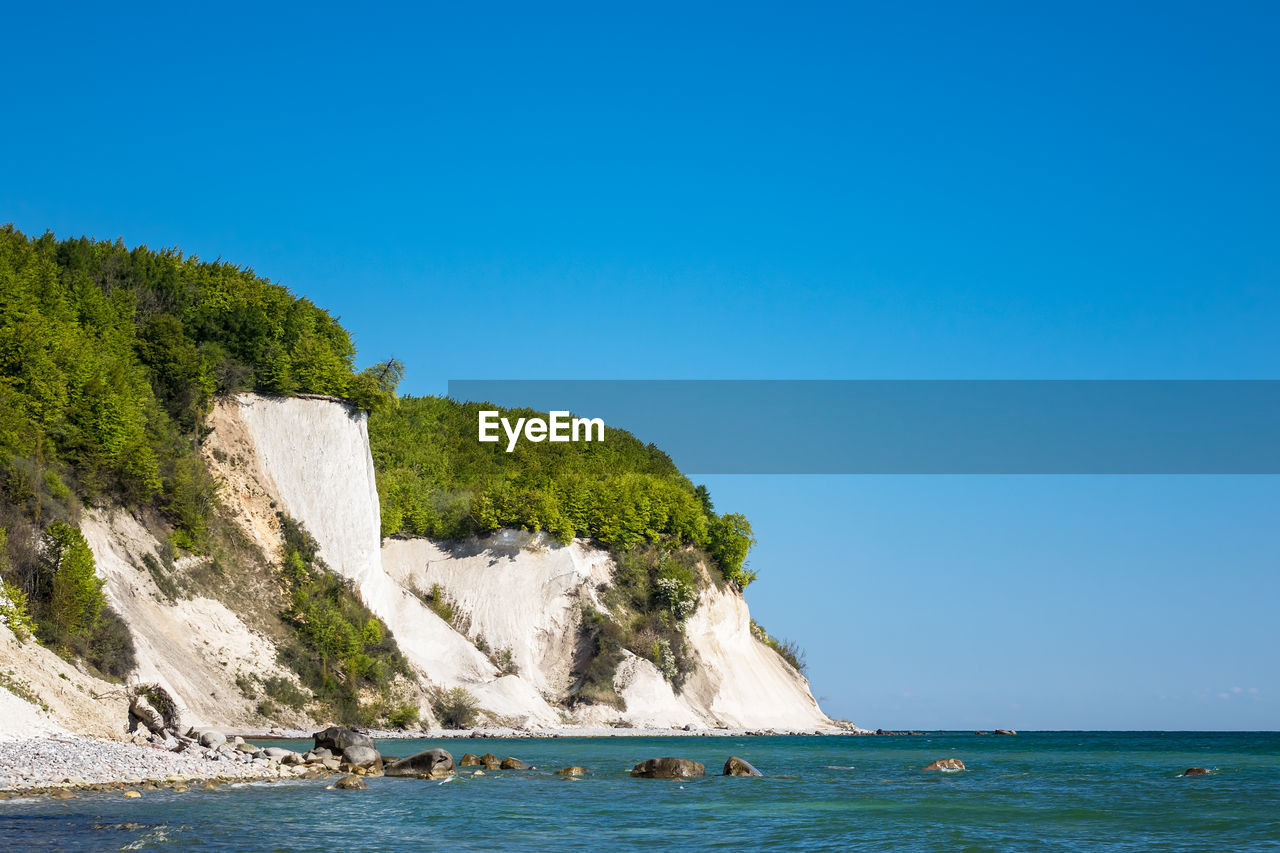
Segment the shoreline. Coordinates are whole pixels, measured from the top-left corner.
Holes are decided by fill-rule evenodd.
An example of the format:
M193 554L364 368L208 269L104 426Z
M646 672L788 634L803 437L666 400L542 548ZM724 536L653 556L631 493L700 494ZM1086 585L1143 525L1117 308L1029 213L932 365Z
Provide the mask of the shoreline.
M42 735L26 738L8 738L0 741L0 798L37 794L56 795L60 792L151 790L185 791L239 783L282 781L307 778L325 778L334 773L319 767L257 759L246 754L175 752L158 745L72 735Z
M776 736L817 737L874 736L877 732L863 729L791 730L742 728L734 729L693 729L586 727L568 727L561 729L533 730L500 727L465 729L388 730L358 727L358 730L377 740L450 740L473 739L548 739L571 738L656 737L772 737ZM238 736L248 740L291 740L310 739L314 732L310 730L273 728L264 732L259 729L223 729L228 736ZM909 734L906 732L884 732L883 734Z
M0 801L30 796L73 797L81 793L114 793L130 797L163 791L183 793L240 784L338 778L344 772L312 762L302 763L265 759L252 741L312 740L314 729L224 729L226 749L178 751L155 742L133 739L105 739L86 735L41 732L27 736L9 735L0 739ZM697 729L582 727L537 731L498 727L460 730L434 729L411 731L366 729L361 731L377 741L434 740L689 737L743 738L748 737L838 737L875 736L876 732L856 728L817 730Z

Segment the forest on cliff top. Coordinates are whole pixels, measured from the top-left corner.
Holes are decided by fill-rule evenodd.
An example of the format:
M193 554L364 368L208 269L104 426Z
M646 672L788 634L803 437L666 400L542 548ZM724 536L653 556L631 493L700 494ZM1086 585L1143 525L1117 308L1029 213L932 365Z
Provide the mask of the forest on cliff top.
M128 661L127 635L105 604L77 519L84 507L117 505L163 518L174 554L206 552L218 506L218 488L198 452L206 416L217 397L250 390L269 395L315 394L336 397L370 413L370 433L383 515L382 533L457 538L505 527L544 531L560 540L588 537L621 554L653 546L669 551L684 546L708 556L724 578L745 587L754 576L744 567L752 530L742 515L716 513L704 487L695 487L660 450L616 429L602 443L524 444L511 454L475 441L476 405L437 397L397 397L395 390L404 366L390 360L357 371L352 337L328 311L247 269L228 262L86 238L29 237L10 226L0 226L0 582L0 609L6 621L73 655L90 658L108 675L112 658Z

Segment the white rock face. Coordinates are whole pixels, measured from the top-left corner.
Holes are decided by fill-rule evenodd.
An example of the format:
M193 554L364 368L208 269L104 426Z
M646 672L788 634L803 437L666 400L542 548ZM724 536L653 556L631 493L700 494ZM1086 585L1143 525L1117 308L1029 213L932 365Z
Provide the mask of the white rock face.
M636 728L674 728L688 725L698 729L706 728L706 714L690 706L683 696L677 696L672 687L653 663L627 652L615 675L614 686L626 703L626 710L621 717Z
M108 513L95 509L82 517L80 527L94 555L98 575L105 580L104 593L109 603L124 620L134 640L138 667L131 680L162 685L175 699L186 726L249 725L257 718L253 707L236 685L236 675L294 678L277 663L275 645L253 631L224 603L204 597L167 602L142 562L145 554L157 558L159 543L134 517L119 511Z
M5 686L0 689L0 741L62 734L68 731L102 737L117 737L123 730L128 705L124 689L84 673L32 638L20 642L5 624L0 623L0 671L5 677Z
M241 500L243 524L265 549L278 549L267 507L271 501L308 528L329 567L354 581L364 603L385 622L420 678L436 686L468 688L490 713L521 726L544 728L563 726L567 718L554 706L569 691L583 603L602 608L596 588L611 581L612 559L581 540L565 546L526 533L507 530L481 540L447 544L424 539L380 539L380 514L365 416L335 401L317 398L267 398L246 394L219 404L209 421L215 431L206 444L222 447L227 460L225 478ZM637 727L832 729L811 695L806 680L751 635L747 605L739 593L709 589L702 594L699 609L686 625L690 644L701 665L678 696L650 662L630 655L620 667L614 684L628 704L625 710L584 708L571 723L593 724L618 720ZM454 626L443 621L414 594L440 585L457 613ZM473 641L482 638L492 653L509 648L520 674L503 676Z
M221 485L221 501L268 561L280 560L279 510L303 523L331 569L352 580L365 605L387 625L417 675L414 688L423 704L427 687L464 687L473 693L493 724L533 729L624 724L638 729L711 728L811 731L835 728L813 699L807 681L752 635L746 602L735 590L706 589L685 634L699 665L677 693L652 663L627 651L613 682L626 707L586 706L566 712L555 707L570 691L584 604L605 611L598 589L612 581L611 556L581 540L562 546L540 535L505 530L485 538L449 543L420 539L381 539L379 506L365 416L334 400L319 398L268 398L245 394L216 404L202 452ZM178 702L186 723L198 726L252 726L260 719L236 683L236 675L297 679L277 662L276 646L245 624L254 611L236 611L210 597L168 601L144 566L143 556L159 557L160 544L138 520L123 511L92 510L80 519L108 600L128 625L136 646L139 667L130 680L161 683ZM52 709L52 718L6 690L0 693L0 736L71 731L119 736L127 718L125 689L84 675L32 641L21 643L0 625L0 663ZM457 613L453 626L445 622L416 595L439 584ZM271 569L264 565L262 577L239 578L241 596L253 600L253 583L272 584ZM508 648L519 673L502 676L490 658ZM430 708L422 707L423 723L431 723ZM489 653L476 648L481 637Z
M422 678L441 687L467 687L492 714L522 726L556 725L561 717L534 687L514 676L501 677L487 657L382 569L380 543L380 512L365 416L336 401L312 398L268 398L247 394L219 405L214 429L243 430L263 489L285 512L302 523L318 543L320 555L332 570L354 581L363 603L388 626L403 653Z
M302 522L319 543L321 555L333 570L362 584L380 574L380 515L373 464L369 448L366 415L334 401L302 397L272 398L242 393L235 402L261 466L288 514Z
M486 539L444 544L425 539L388 539L383 547L383 565L400 584L428 591L437 584L444 590L472 639L483 636L490 649L511 648L522 678L552 701L562 699L569 688L582 602L603 610L596 588L611 581L612 561L608 554L578 540L565 546L519 531L503 531ZM627 703L624 711L602 708L578 709L576 722L581 725L606 725L617 720L636 728L713 727L823 731L834 727L813 698L806 680L751 634L748 606L739 593L711 588L701 594L698 609L686 624L687 639L700 664L677 695L651 662L628 653L615 676L615 688Z
M611 561L608 554L575 541L567 546L521 531L505 530L479 541L473 539L458 543L438 542L426 539L388 539L383 546L382 563L388 574L404 587L428 592L438 584L447 594L471 641L482 641L494 654L509 649L522 679L545 696L558 700L569 692L582 602L599 606L595 588L611 580Z
M698 609L686 623L686 638L696 652L701 664L684 685L683 696L694 706L729 728L804 730L826 729L833 726L811 695L808 682L776 653L753 636L750 629L750 616L745 599L738 593L712 587L701 592Z

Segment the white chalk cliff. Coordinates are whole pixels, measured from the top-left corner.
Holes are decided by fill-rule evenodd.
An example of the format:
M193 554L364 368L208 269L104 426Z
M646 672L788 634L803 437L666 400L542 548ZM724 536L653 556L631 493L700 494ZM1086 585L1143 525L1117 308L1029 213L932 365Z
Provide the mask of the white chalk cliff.
M367 607L385 623L411 667L425 725L434 723L426 697L432 688L464 687L474 694L491 723L543 730L572 726L620 725L641 728L736 728L810 732L835 728L815 701L804 678L752 635L746 602L738 591L707 586L684 630L697 666L677 692L650 661L626 652L613 682L626 708L562 704L571 690L583 603L605 610L598 590L612 581L611 555L580 540L562 546L540 535L511 530L460 542L381 537L379 505L365 415L335 400L311 397L273 398L243 394L219 402L209 416L202 453L221 482L221 501L266 561L281 559L278 511L300 521L318 542L320 555L332 570L349 579ZM191 724L251 726L259 719L253 701L236 688L246 677L297 680L277 661L275 640L248 624L254 620L231 599L165 597L143 563L162 551L151 531L123 512L92 511L80 520L111 602L133 634L139 665L135 680L159 682L177 699ZM446 592L456 615L452 625L440 618L419 597L435 585ZM509 650L518 674L503 675L490 658L496 650ZM262 584L272 583L270 567L263 565Z

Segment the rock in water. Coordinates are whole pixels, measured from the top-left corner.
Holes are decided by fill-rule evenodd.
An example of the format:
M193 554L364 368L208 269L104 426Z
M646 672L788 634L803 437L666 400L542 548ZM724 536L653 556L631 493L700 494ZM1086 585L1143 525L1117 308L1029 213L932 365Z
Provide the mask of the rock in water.
M1180 775L1185 776L1196 776L1209 775L1213 772L1211 770L1203 767L1191 767L1193 768L1188 768Z
M395 777L418 777L436 779L445 777L455 771L455 763L451 754L445 750L436 748L427 750L384 765L383 770L384 775Z
M525 770L530 769L528 765L519 759L512 757L508 757L501 760L500 769L507 770Z
M357 790L368 789L368 783L358 776L348 775L335 782L333 788L343 790Z
M363 769L382 769L382 758L375 748L358 745L347 747L342 754L342 761L353 767Z
M313 734L314 742L313 752L316 749L327 749L336 754L340 754L347 748L351 746L366 746L374 749L374 741L367 735L345 727L332 726Z
M1015 735L1018 733L1013 730L995 729L994 732L997 735Z
M581 766L574 765L560 769L555 771L555 775L568 776L583 776L588 772L587 769Z
M751 763L732 755L726 762L724 766L722 775L727 776L737 776L741 777L756 776L763 776Z
M703 764L686 759L675 757L661 757L647 760L636 765L630 772L630 776L645 778L688 778L705 776L705 768Z
M458 766L481 766L484 762L477 756L469 752L463 754L457 762Z
M953 758L936 760L923 769L927 771L940 770L966 770L965 765L961 760Z
M495 770L500 769L501 761L497 756L491 753L485 753L479 757L479 760L485 769L490 770Z

